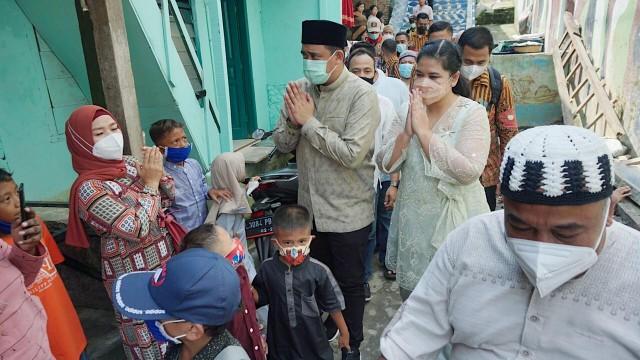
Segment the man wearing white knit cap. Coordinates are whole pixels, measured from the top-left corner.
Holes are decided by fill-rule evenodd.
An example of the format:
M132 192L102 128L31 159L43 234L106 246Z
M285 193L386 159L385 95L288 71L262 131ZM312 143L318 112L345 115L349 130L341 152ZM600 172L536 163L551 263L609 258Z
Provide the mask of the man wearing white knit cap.
M513 138L507 146L501 168L501 188L506 209L473 218L452 232L445 243L438 251L416 288L384 331L381 341L382 359L436 359L445 346L451 345L450 359L595 359L640 359L640 233L617 222L606 226L613 187L612 159L604 142L589 130L568 126L543 126L524 131Z

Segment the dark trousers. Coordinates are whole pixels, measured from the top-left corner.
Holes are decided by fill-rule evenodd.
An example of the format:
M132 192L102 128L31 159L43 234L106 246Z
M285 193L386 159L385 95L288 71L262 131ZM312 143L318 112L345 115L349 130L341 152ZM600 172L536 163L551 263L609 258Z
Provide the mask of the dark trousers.
M371 229L371 224L362 229L347 233L338 233L316 232L316 237L311 244L311 256L327 265L331 270L339 285L344 297L346 309L342 312L350 334L350 345L357 348L363 340L363 319L365 303L364 290L364 251Z
M497 186L493 185L495 186L485 187L485 192L487 200L487 202L491 211L495 211L496 210Z
M365 251L365 282L368 282L371 276L373 266L372 262L375 249L377 247L379 252L378 255L378 259L381 264L385 264L387 241L391 217L393 210L385 208L384 202L387 191L390 186L391 181L384 181L377 186L375 197L375 205L374 209L375 213L375 221L373 225Z

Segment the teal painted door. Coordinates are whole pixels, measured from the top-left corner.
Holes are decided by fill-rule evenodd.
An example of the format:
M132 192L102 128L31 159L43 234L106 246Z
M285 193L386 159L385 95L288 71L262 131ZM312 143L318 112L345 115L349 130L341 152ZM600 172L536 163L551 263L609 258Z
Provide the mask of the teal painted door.
M248 138L250 134L256 127L256 120L255 105L249 45L249 38L245 5L245 1L233 0L221 0L222 7L228 77L231 111L232 135L234 139Z

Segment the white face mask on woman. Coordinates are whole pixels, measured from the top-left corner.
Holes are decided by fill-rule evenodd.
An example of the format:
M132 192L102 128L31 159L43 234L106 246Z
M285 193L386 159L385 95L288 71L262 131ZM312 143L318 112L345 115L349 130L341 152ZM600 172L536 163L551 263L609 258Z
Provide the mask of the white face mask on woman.
M550 243L531 240L507 237L507 242L516 256L517 261L530 282L538 289L540 296L544 297L567 282L591 268L597 262L598 256L596 250L599 246L606 228L609 202L606 203L603 224L594 248L589 247Z
M450 84L441 84L436 81L426 77L421 78L416 78L414 81L414 88L420 89L423 93L422 97L425 105L430 105L439 101L444 98L447 94L447 87L451 88L450 77L446 80Z
M98 157L105 160L122 160L123 156L123 137L122 132L118 131L111 134L101 139L96 143L94 144L92 152L94 156Z

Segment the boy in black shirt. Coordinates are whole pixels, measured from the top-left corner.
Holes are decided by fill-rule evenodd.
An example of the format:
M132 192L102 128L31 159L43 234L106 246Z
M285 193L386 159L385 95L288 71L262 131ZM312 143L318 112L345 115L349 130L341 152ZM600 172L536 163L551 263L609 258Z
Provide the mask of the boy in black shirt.
M309 246L313 238L311 234L311 216L306 208L296 205L279 207L274 216L274 243L279 251L279 256L268 259L263 263L253 282L255 299L258 307L269 304L267 340L269 350L267 359L274 360L320 359L333 360L332 350L326 337L320 311L329 312L340 332L339 345L342 350L344 359L349 351L349 333L341 311L345 306L341 290L328 267L315 259L308 257Z

